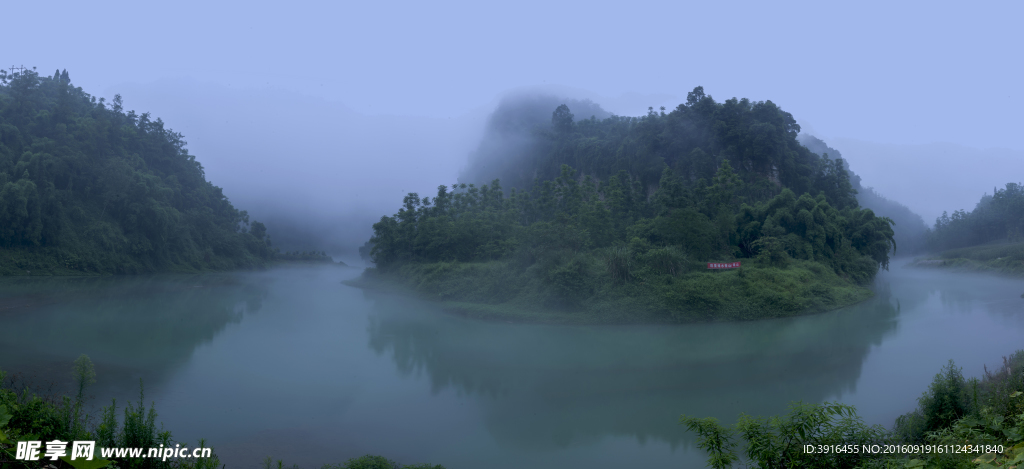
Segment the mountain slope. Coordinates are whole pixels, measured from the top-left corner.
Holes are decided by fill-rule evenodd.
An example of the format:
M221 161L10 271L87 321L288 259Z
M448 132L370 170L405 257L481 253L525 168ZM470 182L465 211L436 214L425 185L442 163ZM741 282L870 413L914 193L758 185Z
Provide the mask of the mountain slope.
M161 120L123 110L119 95L110 105L72 86L66 71L50 77L29 71L13 74L0 73L0 274L93 272L98 273L128 273L177 270L224 269L260 266L270 255L264 226L258 222L249 223L247 214L234 208L219 188L206 181L202 166L187 150L182 135L167 129Z

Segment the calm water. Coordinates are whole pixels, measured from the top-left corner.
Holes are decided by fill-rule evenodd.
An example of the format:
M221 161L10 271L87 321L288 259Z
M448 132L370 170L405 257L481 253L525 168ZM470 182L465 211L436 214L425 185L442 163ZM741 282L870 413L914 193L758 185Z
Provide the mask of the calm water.
M381 454L404 463L433 462L452 469L546 467L701 467L704 457L677 422L679 414L714 416L731 423L738 414L782 413L789 402L837 400L855 405L868 422L890 425L896 416L911 409L934 375L952 357L970 377L1024 345L1024 281L896 268L878 277L875 298L861 305L814 316L757 322L676 326L539 326L476 321L444 314L428 303L350 288L339 281L358 275L356 268L308 267L249 273L107 278L0 278L0 369L23 374L37 386L50 382L67 386L71 361L84 352L97 364L98 383L89 389L96 406L138 398L138 379L144 380L146 402L155 401L160 420L182 442L205 437L230 467L253 467L267 455L311 469L368 453Z

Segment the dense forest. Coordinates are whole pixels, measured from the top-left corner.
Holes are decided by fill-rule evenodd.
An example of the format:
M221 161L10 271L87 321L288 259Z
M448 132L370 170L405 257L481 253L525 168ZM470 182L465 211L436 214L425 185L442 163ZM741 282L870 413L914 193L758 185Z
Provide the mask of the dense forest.
M854 285L869 283L895 247L891 220L860 208L843 160L819 156L797 141L799 127L791 115L772 103L732 99L718 104L698 86L672 113L650 111L646 116L576 119L566 104L552 111L549 125L532 129L534 137L515 161L535 180L506 194L500 182L439 187L433 198L409 194L399 212L374 224L371 255L377 267L368 276L383 274L409 282L439 299L456 302L551 307L571 310L646 311L645 319L680 320L767 317L828 309L865 297ZM707 272L702 262L747 260L737 272Z
M1024 241L1024 186L1018 183L1007 183L1004 189L993 188L993 194L983 196L972 211L956 210L951 215L945 212L936 221L929 240L929 247L934 250L943 250L996 242L1015 242Z
M1018 183L1007 183L1004 189L994 188L992 196L986 193L971 211L957 210L951 215L945 212L937 218L933 229L929 230L927 240L929 250L935 254L927 258L915 259L914 266L952 268L957 270L992 273L1014 276L1024 276L1024 186Z
M66 70L47 77L30 70L19 73L0 72L0 274L91 273L127 273L174 270L228 269L263 265L271 254L264 224L250 221L246 212L235 209L220 189L206 180L202 165L187 150L183 137L146 113L125 112L119 94L110 104L73 86Z

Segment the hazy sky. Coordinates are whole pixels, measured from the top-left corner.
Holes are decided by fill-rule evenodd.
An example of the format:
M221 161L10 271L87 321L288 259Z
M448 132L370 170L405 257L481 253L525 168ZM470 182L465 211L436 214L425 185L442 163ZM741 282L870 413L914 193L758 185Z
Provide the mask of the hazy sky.
M4 43L1 61L47 70L68 68L76 84L95 91L122 82L144 83L170 77L183 77L235 86L280 88L341 101L358 112L453 116L486 104L510 88L547 83L561 84L612 97L625 93L669 93L681 96L698 84L718 99L736 96L773 100L828 135L895 143L946 141L968 145L1023 148L1017 140L1024 98L1020 91L1023 2L1010 2L924 2L787 2L231 2L185 1L172 2L5 2ZM612 109L626 115L643 110Z
M388 165L396 177L451 175L447 181L425 181L423 188L454 181L479 124L503 94L522 87L553 86L596 101L617 114L640 115L649 105L675 107L694 86L701 85L719 101L735 96L774 101L824 137L897 145L921 145L946 142L970 149L1005 148L1024 157L1021 80L1024 2L973 2L969 8L948 2L787 2L217 2L5 2L0 65L36 66L42 74L67 68L74 84L104 98L123 93L126 108L152 112L186 135L191 150L207 167L209 177L237 201L242 188L230 185L226 169L243 157L225 154L234 143L198 128L222 118L241 136L245 119L273 120L283 109L289 122L274 133L268 121L249 129L266 143L252 152L283 151L308 107L340 124L368 116L404 116L401 124L452 132L444 136L416 134L394 146L427 148L419 158L435 158L430 173ZM365 135L386 135L384 128L405 129L383 119L373 131L324 135L330 125L305 135L307 154L288 154L316 168L315 158L354 159L353 151L331 151L363 137L360 148L372 148ZM266 105L237 103L275 95L283 98ZM1024 172L1020 165L1001 170L1000 179ZM855 171L861 163L841 147ZM886 193L886 188L866 177L864 183ZM405 189L381 180L390 193ZM231 90L230 99L210 99ZM915 200L900 200L914 209Z

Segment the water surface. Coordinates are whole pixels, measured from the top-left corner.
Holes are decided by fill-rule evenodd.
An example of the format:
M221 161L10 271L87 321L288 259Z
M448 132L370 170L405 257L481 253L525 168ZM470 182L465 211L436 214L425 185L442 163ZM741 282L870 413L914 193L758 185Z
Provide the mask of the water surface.
M971 377L1024 345L1024 281L898 268L878 276L875 298L859 305L819 315L769 321L671 326L553 326L484 322L445 314L431 304L396 295L366 292L340 283L360 271L335 267L288 267L262 272L91 278L0 278L0 368L39 384L69 385L70 363L84 352L97 364L98 383L89 391L96 406L138 398L139 380L144 382L146 402L155 402L160 421L181 441L206 438L229 467L252 467L268 455L309 469L373 452L405 463L430 462L456 468L701 466L704 456L678 422L678 415L714 416L731 423L740 412L757 415L782 413L790 401L854 403L868 422L890 425L896 416L912 409L934 375L951 358Z

